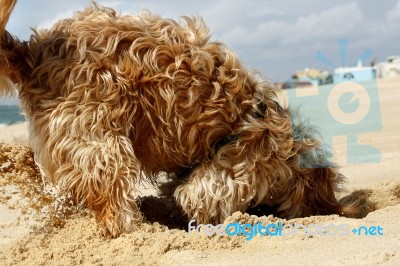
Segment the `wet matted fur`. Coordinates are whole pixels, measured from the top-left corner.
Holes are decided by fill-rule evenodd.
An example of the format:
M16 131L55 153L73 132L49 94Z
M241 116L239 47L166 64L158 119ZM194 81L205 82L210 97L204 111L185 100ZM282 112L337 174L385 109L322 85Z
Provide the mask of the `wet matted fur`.
M94 4L70 18L59 21L49 30L35 31L28 42L22 42L5 31L6 23L15 3L11 0L0 0L0 75L1 95L12 93L15 84L29 124L29 140L42 173L65 192L73 195L76 201L85 201L105 229L114 236L126 231L133 222L142 218L134 200L138 182L147 178L155 182L160 172L167 172L173 179L168 187L176 202L190 218L195 218L200 223L219 223L235 211L244 211L259 204L271 206L278 215L289 218L320 214L352 215L357 209L350 203L340 205L334 194L343 177L320 150L321 144L304 124L293 125L289 111L281 108L276 102L276 90L260 75L244 67L234 52L222 43L209 41L209 32L202 19L184 17L181 23L145 12L135 16L117 15L114 10Z

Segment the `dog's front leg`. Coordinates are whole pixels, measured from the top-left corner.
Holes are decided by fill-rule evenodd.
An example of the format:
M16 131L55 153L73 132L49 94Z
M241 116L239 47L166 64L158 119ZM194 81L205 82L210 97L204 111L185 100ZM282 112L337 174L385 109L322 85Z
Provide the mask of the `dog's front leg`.
M198 223L223 223L226 217L237 211L244 211L249 207L250 203L254 196L255 192L246 178L235 178L239 169L228 168L221 167L219 163L214 161L210 161L204 163L193 170L187 178L185 182L177 186L174 191L174 196L177 203L190 218L195 218ZM250 171L249 175L254 174Z

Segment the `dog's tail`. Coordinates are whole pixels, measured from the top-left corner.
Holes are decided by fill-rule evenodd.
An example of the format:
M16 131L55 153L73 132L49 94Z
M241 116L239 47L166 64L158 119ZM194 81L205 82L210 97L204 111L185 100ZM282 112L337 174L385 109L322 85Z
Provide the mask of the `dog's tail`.
M16 92L14 82L18 80L19 76L16 71L15 66L13 62L16 56L16 54L13 48L17 44L18 40L10 35L5 29L7 23L9 19L11 13L16 3L16 0L0 0L0 97L14 94Z

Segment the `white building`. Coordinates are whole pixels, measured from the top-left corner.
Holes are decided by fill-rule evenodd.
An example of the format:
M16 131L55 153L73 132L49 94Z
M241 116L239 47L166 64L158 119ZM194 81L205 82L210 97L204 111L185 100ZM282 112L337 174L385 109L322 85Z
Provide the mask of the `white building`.
M389 56L385 62L378 63L375 68L376 68L378 78L395 77L396 77L400 76L400 56Z

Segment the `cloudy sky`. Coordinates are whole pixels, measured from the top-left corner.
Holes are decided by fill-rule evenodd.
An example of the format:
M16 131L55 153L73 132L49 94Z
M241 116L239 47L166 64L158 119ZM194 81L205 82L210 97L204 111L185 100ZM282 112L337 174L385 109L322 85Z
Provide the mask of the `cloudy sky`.
M341 0L322 1L318 0L245 0L204 0L200 1L180 0L107 0L98 2L104 5L112 7L121 13L136 14L143 8L166 17L177 19L183 15L199 15L203 17L213 33L213 40L221 41L227 44L236 51L245 64L260 71L273 80L280 81L289 78L296 70L311 66L332 72L333 68L316 59L317 52L322 52L335 66L342 66L338 42L339 38L348 40L347 58L344 65L351 65L365 51L370 49L373 56L363 62L368 65L372 60L382 61L391 55L400 55L400 0L361 0L357 1ZM74 12L82 9L91 2L87 0L71 0L67 1L55 0L19 0L6 29L25 41L30 37L30 27L48 28L57 20L71 16Z

